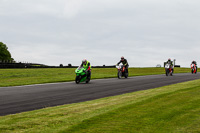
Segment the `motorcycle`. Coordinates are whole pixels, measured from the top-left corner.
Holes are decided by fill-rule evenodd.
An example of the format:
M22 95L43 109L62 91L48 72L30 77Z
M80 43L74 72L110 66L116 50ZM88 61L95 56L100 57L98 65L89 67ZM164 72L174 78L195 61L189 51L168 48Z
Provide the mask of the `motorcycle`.
M191 71L192 75L194 72L196 75L197 71L197 66L195 64L191 64Z
M118 69L118 78L121 79L123 77L128 78L128 72L126 72L126 70L125 66L121 65L119 65L115 67Z
M171 64L166 64L165 66L166 76L171 75L169 76L173 76L173 70L171 66Z
M83 82L89 83L90 79L90 76L88 79L87 76L86 69L83 67L79 67L75 70L76 76L75 80L76 84L80 84L78 83Z

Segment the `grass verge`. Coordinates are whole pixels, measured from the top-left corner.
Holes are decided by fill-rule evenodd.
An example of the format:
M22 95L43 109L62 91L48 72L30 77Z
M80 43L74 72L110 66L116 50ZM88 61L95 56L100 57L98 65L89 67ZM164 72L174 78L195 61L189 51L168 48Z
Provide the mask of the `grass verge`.
M117 96L104 98L96 100L86 102L53 107L12 115L4 116L0 117L0 132L67 132L100 132L167 132L200 132L200 80L191 81L177 84L153 89L142 91L135 92Z
M0 87L12 86L29 85L33 84L52 83L59 82L74 81L75 79L75 69L71 68L41 68L37 69L0 69ZM117 69L113 68L93 68L92 71L92 79L111 78L117 77ZM129 68L129 76L138 76L147 75L164 74L165 72L164 68ZM190 72L190 68L175 68L175 73L185 73Z

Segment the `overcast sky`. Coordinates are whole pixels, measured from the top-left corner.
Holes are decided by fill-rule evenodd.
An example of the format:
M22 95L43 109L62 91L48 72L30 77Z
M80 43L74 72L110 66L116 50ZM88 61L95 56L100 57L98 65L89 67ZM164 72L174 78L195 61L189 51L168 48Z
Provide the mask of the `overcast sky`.
M80 65L83 58L88 59L92 65L114 65L119 61L121 56L124 56L128 61L131 67L155 67L158 63L163 66L163 62L169 58L177 60L177 64L183 67L189 67L192 60L200 61L199 53L200 49L200 0L55 0L0 0L0 42L6 43L13 58L17 61L22 61L38 63L49 65L57 65L61 64L66 65L70 63L73 65Z

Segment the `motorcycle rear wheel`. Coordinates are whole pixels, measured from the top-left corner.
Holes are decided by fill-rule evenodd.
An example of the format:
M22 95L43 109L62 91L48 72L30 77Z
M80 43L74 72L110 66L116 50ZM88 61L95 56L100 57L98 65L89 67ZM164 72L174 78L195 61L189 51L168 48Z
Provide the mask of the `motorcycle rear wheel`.
M88 78L87 80L86 78L86 83L89 83L90 82L90 78Z

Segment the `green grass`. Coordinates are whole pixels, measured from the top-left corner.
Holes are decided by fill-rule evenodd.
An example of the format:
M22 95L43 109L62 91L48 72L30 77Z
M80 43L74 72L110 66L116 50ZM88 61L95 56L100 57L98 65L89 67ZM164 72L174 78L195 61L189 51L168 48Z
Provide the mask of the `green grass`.
M44 69L39 68L37 69L0 69L0 87L11 86L28 85L33 84L52 83L59 82L74 81L75 79L75 69L71 68L42 68ZM92 79L111 78L117 77L117 69L115 68L93 68L92 71ZM129 76L139 76L146 75L163 74L165 73L164 68L129 68ZM185 73L190 72L190 68L175 68L175 73Z
M104 114L99 115L89 119L85 120L81 123L76 125L65 131L76 132L78 133L83 132L92 133L97 132L101 133L102 132L125 132L129 133L130 131L139 132L153 132L151 133L160 132L167 132L165 133L174 132L189 132L200 131L200 125L199 127L200 119L200 100L199 95L200 97L200 90L199 92L200 87L195 87L193 88L189 88L175 92L159 95L149 99L133 104L127 105L109 112Z
M109 132L115 133L116 132L128 132L151 133L159 132L163 133L192 132L200 132L200 80L191 81L167 86L148 90L135 92L117 96L109 97L91 101L48 108L12 115L4 116L0 117L0 131L3 132L42 132L46 133L63 132L69 133L72 132L96 133Z

